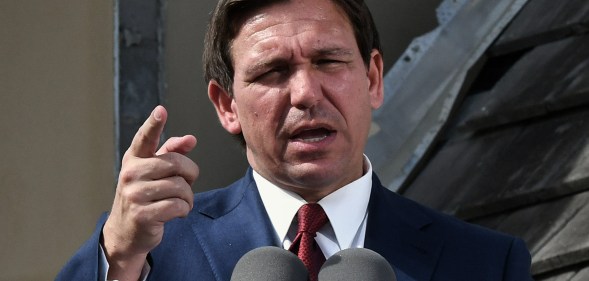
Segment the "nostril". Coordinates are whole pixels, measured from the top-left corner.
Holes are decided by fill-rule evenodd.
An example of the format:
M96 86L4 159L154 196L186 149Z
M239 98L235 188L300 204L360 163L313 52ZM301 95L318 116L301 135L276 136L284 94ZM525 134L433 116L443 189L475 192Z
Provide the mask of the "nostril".
M291 94L291 102L292 106L301 109L305 109L310 108L318 104L321 100L321 95L316 91L309 89L301 89L297 91L292 93Z

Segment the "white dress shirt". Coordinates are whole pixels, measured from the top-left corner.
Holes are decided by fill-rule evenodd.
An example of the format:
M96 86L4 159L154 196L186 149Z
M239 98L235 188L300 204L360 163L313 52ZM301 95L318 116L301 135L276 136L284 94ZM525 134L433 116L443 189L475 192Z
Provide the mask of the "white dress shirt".
M367 210L372 184L372 168L369 159L364 156L364 176L330 194L317 202L324 209L330 221L319 230L315 239L327 258L339 251L349 248L363 248L367 221ZM278 187L273 184L254 171L253 176L265 207L278 238L283 248L288 249L296 236L298 227L295 217L299 208L307 202L295 193Z

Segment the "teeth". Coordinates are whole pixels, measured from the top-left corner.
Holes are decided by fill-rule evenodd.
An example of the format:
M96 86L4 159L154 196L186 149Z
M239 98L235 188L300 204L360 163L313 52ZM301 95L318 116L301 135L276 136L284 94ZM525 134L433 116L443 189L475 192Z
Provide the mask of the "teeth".
M322 135L324 136L320 136L311 138L305 138L301 139L302 141L310 143L317 142L318 142L325 139L326 137L327 139L327 135Z

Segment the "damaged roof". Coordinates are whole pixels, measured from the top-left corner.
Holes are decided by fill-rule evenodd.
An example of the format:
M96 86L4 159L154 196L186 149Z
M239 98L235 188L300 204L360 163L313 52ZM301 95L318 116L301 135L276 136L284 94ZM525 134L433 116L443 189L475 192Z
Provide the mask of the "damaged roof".
M536 280L589 280L589 2L585 0L528 0L500 31L497 36L470 68L451 107L447 118L418 161L414 161L402 182L396 189L400 194L459 218L523 238L532 253L532 274Z

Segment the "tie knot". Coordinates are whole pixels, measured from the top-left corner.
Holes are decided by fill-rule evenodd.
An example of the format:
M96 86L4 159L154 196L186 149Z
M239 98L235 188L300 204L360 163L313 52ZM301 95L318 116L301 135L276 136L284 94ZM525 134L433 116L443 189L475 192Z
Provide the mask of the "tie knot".
M314 235L328 220L327 216L323 209L319 204L315 203L309 203L302 206L298 211L298 232L306 232Z

